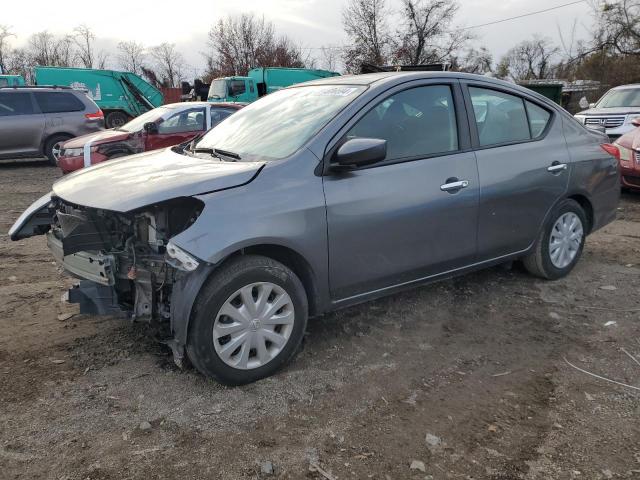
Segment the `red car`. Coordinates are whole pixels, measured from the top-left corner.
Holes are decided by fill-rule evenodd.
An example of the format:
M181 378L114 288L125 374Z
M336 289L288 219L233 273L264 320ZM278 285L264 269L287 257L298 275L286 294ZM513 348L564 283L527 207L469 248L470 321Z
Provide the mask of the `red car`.
M640 128L636 128L617 139L614 144L618 147L619 153L615 156L618 158L621 172L621 181L622 187L635 190L640 192ZM640 127L640 119L631 122L637 127Z
M120 127L74 138L65 142L61 147L57 162L64 174L111 159L180 144L210 129L245 105L241 103L186 102L170 104L156 108L137 117Z

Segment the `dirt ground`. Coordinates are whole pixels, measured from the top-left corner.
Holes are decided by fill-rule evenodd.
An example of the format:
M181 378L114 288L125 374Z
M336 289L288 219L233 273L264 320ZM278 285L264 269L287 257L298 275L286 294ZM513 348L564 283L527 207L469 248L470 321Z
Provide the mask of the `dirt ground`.
M11 243L5 232L29 203L47 191L59 174L56 169L35 163L0 166L0 479L305 479L583 479L640 478L640 391L601 381L571 367L566 363L640 388L640 366L625 351L640 360L640 195L624 194L617 221L589 238L582 261L568 278L553 283L534 279L519 269L495 268L415 290L335 313L311 322L302 351L288 368L271 378L242 388L225 388L191 370L177 370L167 350L152 339L147 326L114 319L74 315L76 307L63 304L60 297L73 282L58 270L41 237Z

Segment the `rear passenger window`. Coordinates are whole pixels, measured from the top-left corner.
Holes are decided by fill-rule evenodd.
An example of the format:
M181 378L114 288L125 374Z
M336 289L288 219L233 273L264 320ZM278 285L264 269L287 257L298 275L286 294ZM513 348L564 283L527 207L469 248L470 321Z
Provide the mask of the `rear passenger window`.
M534 139L540 137L544 132L549 121L551 116L550 112L528 101L525 101L528 114L529 122L531 129L531 134Z
M25 92L17 93L0 93L0 117L20 115L25 115L34 113L33 107L30 94Z
M471 96L479 138L480 146L486 146L530 140L531 136L523 99L519 97L488 89L470 87L469 91Z
M43 113L58 113L69 112L82 111L86 108L83 103L71 93L67 92L35 92L34 94L37 102L40 108Z
M379 103L355 124L347 134L347 138L375 138L387 140L387 160L417 157L450 152L458 150L458 137L455 111L450 86L434 85L414 88L397 93Z

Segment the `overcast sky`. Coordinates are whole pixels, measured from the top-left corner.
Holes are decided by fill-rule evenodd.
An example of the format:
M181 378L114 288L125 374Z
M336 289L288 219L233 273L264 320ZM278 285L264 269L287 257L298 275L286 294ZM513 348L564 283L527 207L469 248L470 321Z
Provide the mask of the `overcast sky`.
M33 0L26 2L2 0L0 23L10 25L17 36L13 45L23 44L31 33L46 29L54 33L69 33L76 26L83 23L92 28L96 36L105 40L103 45L110 49L120 40L135 40L151 46L165 41L175 42L190 66L190 72L197 73L204 67L201 54L205 48L207 33L216 20L229 14L253 12L273 22L278 32L285 33L304 47L310 49L324 45L337 45L346 42L341 23L341 12L346 0L208 0L192 2L124 0L110 0L106 2ZM514 44L537 33L559 42L558 28L568 34L577 18L580 33L584 34L591 22L589 6L584 2L550 12L473 30L477 37L476 44L487 46L497 59ZM571 0L460 0L461 8L455 23L470 26L536 11L567 3ZM389 6L398 10L401 0L387 0Z

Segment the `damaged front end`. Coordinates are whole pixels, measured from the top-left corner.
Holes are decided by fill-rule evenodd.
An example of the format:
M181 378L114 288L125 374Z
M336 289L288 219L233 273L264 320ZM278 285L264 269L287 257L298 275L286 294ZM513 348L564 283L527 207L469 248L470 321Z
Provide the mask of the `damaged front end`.
M21 238L46 232L47 243L57 261L67 272L82 281L69 291L69 301L80 305L81 313L103 315L125 315L132 320L170 324L175 287L183 278L196 271L201 264L198 260L171 243L170 239L193 224L203 209L203 202L191 197L183 197L124 213L74 205L54 196L42 199L20 231L11 232L12 238ZM173 349L176 363L181 364L183 342L168 342Z

